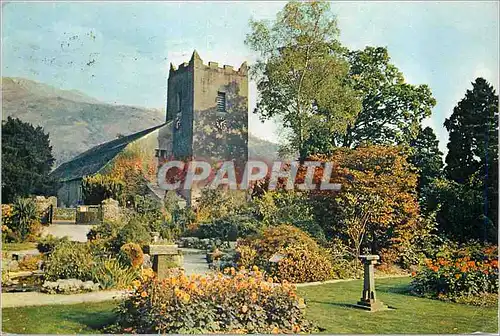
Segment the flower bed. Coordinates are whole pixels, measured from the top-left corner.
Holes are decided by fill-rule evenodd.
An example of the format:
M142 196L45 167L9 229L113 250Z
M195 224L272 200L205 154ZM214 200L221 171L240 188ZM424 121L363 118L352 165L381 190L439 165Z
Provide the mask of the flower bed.
M181 272L172 271L171 277L160 281L149 271L144 271L141 280L135 281L132 295L122 302L118 310L118 320L116 324L108 328L107 332L133 333L294 333L315 331L314 326L304 318L304 300L298 297L294 286L286 283L273 284L271 279L265 280L262 272L255 267L252 271L227 269L225 274L219 272L205 276L195 275L188 277Z
M419 271L412 274L413 278L412 285L414 292L420 295L446 300L474 304L483 304L487 301L495 301L494 297L498 298L498 259L496 259L496 247L490 247L484 249L482 254L459 253L446 257L439 257L432 259L427 259Z

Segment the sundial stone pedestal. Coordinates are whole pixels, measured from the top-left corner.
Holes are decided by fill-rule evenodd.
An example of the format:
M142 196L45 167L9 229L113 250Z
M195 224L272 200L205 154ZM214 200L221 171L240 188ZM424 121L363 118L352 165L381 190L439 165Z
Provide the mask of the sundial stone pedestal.
M374 266L380 258L378 255L364 255L359 257L363 260L364 266L364 281L362 297L355 306L359 308L371 311L371 312L383 310L387 310L389 308L381 302L383 301L377 300L376 296L374 276Z
M168 270L174 268L182 266L182 257L179 253L178 245L172 244L172 245L150 244L149 247L149 253L152 258L152 266L153 270L157 275L158 279L163 279L167 277Z

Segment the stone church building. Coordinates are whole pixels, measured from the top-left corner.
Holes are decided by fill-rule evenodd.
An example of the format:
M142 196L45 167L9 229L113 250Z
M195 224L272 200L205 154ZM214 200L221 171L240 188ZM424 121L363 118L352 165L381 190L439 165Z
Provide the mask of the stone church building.
M168 80L165 123L130 135L113 140L90 149L58 167L51 175L58 179L61 184L57 197L59 205L68 207L83 203L81 184L84 177L100 173L105 174L108 168L122 155L129 150L139 151L143 156L153 158L157 168L168 159L181 160L204 160L212 163L223 160L234 160L236 168L244 166L248 158L248 70L246 62L237 69L227 65L221 67L215 62L204 63L195 50L190 60L176 68L171 63ZM152 194L162 199L165 192L158 187L157 181L151 181L148 186ZM184 191L180 195L190 203L196 195L196 191Z

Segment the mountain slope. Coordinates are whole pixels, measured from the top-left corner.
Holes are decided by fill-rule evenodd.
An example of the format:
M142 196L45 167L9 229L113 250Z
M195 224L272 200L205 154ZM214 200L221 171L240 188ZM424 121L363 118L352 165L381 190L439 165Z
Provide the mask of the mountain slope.
M40 125L49 133L54 155L56 159L55 167L94 146L115 139L119 134L128 135L164 123L165 110L157 109L149 109L123 105L116 105L104 103L75 90L61 90L48 85L22 78L16 78L2 77L2 119L12 116L35 125ZM249 151L250 157L261 157L272 158L276 157L277 145L249 135Z

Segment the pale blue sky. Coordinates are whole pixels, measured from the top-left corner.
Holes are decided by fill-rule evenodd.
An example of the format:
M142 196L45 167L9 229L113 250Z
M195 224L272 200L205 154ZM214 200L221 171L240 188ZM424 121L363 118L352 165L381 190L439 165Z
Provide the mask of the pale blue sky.
M213 61L238 67L245 59L251 64L255 57L243 43L250 18L272 18L285 2L230 2L131 2L41 3L25 2L4 4L2 12L2 75L23 77L39 81L65 89L76 89L105 102L151 107L163 107L165 103L166 82L169 61L177 64L187 61L195 47L205 62ZM408 82L415 84L428 84L438 102L431 119L426 121L438 134L441 150L445 149L448 137L441 125L476 77L483 76L498 90L499 45L498 1L443 2L370 2L332 2L332 11L337 15L343 43L351 48L362 48L368 45L387 46L394 63L402 70ZM249 131L260 137L276 141L278 131L272 123L261 124L256 116L251 113ZM255 83L250 83L250 110L255 106Z

